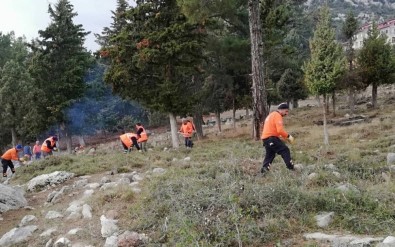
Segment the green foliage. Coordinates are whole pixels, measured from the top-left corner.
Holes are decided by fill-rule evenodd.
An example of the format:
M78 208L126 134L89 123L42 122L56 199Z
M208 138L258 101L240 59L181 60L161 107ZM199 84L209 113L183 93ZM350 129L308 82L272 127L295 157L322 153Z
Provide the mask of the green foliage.
M381 35L379 31L375 22L373 22L372 27L368 32L368 36L363 42L363 46L358 55L358 64L360 67L363 82L367 85L372 85L373 103L375 107L376 105L377 86L383 84L388 84L393 83L395 68L395 61L392 53L391 45L386 42L387 37L385 35Z
M10 60L12 56L12 51L11 47L12 41L14 38L14 34L13 32L6 34L2 34L4 33L0 32L0 55L1 53L0 60L0 68L2 68L8 60Z
M175 1L138 1L137 6L128 10L125 18L128 23L122 30L110 39L109 55L111 60L111 66L106 75L106 81L112 84L114 91L125 98L134 99L151 109L156 110L181 114L189 110L194 101L193 92L189 90L193 85L192 75L196 73L193 68L200 63L203 32L202 26L187 22L185 16L181 14L180 10Z
M345 61L340 44L335 41L335 35L334 31L331 27L329 11L327 7L321 9L319 20L313 37L310 42L311 59L304 64L305 80L306 83L311 92L316 95L326 95L334 90L337 82L341 76L345 69Z
M41 113L48 119L47 124L42 124L43 129L52 124L57 123L66 122L66 118L64 110L75 100L82 96L85 89L85 85L83 79L85 73L90 63L90 56L83 46L85 37L88 33L83 30L82 25L73 24L73 19L77 14L73 11L73 7L68 0L59 0L53 7L50 5L48 11L50 15L51 22L47 28L39 31L40 38L34 41L31 45L33 51L33 55L30 64L30 71L35 80L35 87L40 89L45 93L45 97L40 100Z

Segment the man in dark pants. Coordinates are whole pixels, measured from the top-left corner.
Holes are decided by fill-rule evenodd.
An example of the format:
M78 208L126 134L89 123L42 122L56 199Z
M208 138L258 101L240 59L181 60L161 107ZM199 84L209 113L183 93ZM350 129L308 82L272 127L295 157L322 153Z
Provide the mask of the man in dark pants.
M18 156L18 153L23 150L21 149L23 148L21 144L17 144L15 148L12 148L6 151L1 157L1 161L3 168L3 177L7 177L7 173L8 167L11 169L12 173L15 173L15 169L12 160L23 162L22 161Z
M284 143L281 139L286 140L293 144L294 138L285 131L283 125L283 117L288 115L289 111L289 106L285 103L281 103L278 107L277 111L270 113L265 120L264 126L261 138L266 151L266 153L261 170L261 174L262 173L268 172L276 154L280 154L284 161L288 169L292 170L294 169L294 165L291 158L290 150Z

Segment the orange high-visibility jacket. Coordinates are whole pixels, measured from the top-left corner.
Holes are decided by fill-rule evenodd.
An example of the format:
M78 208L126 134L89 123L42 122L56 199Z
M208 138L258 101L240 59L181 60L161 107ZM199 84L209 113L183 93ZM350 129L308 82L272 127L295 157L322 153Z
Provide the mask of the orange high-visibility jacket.
M144 142L148 140L148 136L146 132L144 127L142 126L138 126L140 127L136 127L139 129L137 130L142 129L142 132L140 134L140 138L138 140L139 144L140 142Z
M183 122L182 124L179 131L182 133L184 137L192 137L193 132L195 129L195 127L192 122L189 121L184 124Z
M131 133L126 133L122 135L121 134L120 139L123 144L128 147L132 147L133 145L133 143L131 139L133 137L135 137L137 140L138 138L137 134Z
M277 137L287 138L288 137L288 133L284 130L283 123L283 118L279 112L275 111L271 113L270 113L265 120L263 129L261 137L261 139L265 139L272 136Z
M43 151L47 153L49 153L53 150L49 148L47 146L47 141L50 141L51 145L50 143L51 147L54 147L56 145L56 141L52 138L54 137L50 137L46 139L43 143L41 147L41 151Z
M18 155L18 150L17 152L16 148L12 148L8 150L1 156L2 159L7 160L19 160Z

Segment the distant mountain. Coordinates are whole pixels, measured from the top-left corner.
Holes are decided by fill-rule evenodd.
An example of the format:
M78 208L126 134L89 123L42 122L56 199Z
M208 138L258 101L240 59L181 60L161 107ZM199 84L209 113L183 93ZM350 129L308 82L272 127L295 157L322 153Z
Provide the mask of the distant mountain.
M395 0L307 0L306 4L309 10L314 10L318 8L328 2L328 4L331 9L333 18L334 18L335 22L340 22L344 20L345 16L349 10L352 10L357 17L361 25L370 21L373 17L379 22L393 18L395 18Z

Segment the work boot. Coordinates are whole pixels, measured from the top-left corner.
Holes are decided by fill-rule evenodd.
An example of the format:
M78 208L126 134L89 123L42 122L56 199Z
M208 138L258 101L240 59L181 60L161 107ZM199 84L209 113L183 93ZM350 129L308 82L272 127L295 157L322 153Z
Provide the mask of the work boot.
M268 173L270 170L270 168L266 166L263 166L261 169L261 174L263 174L263 175Z
M3 173L3 177L7 177L7 173Z

